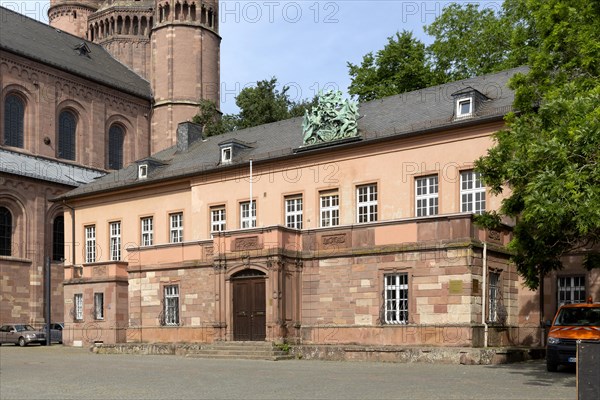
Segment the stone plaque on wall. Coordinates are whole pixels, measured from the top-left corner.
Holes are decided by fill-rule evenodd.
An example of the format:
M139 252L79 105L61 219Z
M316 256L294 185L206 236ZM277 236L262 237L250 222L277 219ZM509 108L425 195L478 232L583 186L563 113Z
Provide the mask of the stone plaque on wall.
M326 235L322 236L321 241L322 246L326 248L337 248L348 247L347 238L347 234L336 234L332 235Z
M452 294L462 294L463 292L463 281L461 280L450 280L449 283L449 293Z
M262 249L262 246L259 240L259 236L251 236L253 237L248 237L235 239L234 251L242 251Z
M487 233L487 237L489 241L500 243L502 242L502 234L500 231L494 230L488 230Z
M98 277L105 276L107 272L107 270L106 266L94 266L92 270L92 276L94 277Z

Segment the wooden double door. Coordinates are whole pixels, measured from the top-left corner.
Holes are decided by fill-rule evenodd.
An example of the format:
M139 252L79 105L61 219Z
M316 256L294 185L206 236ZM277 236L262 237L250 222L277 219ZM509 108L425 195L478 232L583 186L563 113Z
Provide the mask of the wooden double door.
M241 277L232 280L233 290L233 339L237 341L264 341L266 336L266 312L265 289L265 277Z

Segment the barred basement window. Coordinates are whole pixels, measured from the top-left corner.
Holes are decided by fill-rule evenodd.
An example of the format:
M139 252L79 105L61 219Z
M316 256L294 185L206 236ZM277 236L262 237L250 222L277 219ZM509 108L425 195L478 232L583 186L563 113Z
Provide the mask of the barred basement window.
M124 133L124 129L120 125L114 124L109 128L109 137L108 160L108 169L117 170L123 168L123 151Z
M170 214L170 243L179 243L183 242L183 213Z
M384 276L385 292L385 316L384 320L386 324L408 324L408 276L405 272L400 274L392 274Z
M416 197L415 201L416 209L416 216L418 217L423 216L438 215L438 175L415 179L415 181L416 191L415 189Z
M482 182L480 173L472 171L466 171L461 173L460 178L460 182L461 188L460 192L461 200L461 212L469 212L477 214L481 214L485 211L486 205L486 196L485 187Z
M21 98L16 95L11 94L5 98L4 111L4 145L22 148L24 147L24 126L25 104Z
M320 227L339 226L339 196L337 192L328 192L320 194Z
M95 293L94 296L94 318L97 320L103 320L104 318L104 294L102 293Z
M85 226L85 263L92 263L96 262L96 232L95 225Z
M74 307L74 319L77 321L82 321L83 319L83 294L81 293L76 293L78 294L74 294L74 301L73 299Z
M59 116L58 146L58 157L61 158L71 160L75 160L76 156L75 145L76 138L77 120L74 114L69 111L62 111Z
M121 222L114 222L109 225L110 236L109 241L110 239L110 257L111 261L121 261Z
M179 325L179 289L178 285L170 285L164 287L164 324L170 326L174 326Z
M489 275L489 303L488 318L488 322L499 322L499 312L500 284L500 274L491 272Z
M287 197L285 200L285 207L286 227L294 229L302 229L303 225L303 201L301 196L296 196L292 197Z
M375 222L378 218L378 199L377 186L376 184L357 186L357 223Z
M558 305L559 307L565 304L582 303L586 302L585 277L583 276L572 276L568 277L558 277Z

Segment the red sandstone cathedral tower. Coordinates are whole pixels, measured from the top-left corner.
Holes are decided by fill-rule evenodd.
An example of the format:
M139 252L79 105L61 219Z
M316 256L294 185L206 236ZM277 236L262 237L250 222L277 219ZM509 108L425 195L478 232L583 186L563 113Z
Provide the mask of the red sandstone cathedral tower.
M178 123L192 119L197 114L200 99L212 99L219 107L220 71L220 37L218 31L218 0L51 0L49 18L51 26L101 45L122 63L150 82L153 94L153 112L149 119L151 126L151 153L173 146L176 141L176 131Z

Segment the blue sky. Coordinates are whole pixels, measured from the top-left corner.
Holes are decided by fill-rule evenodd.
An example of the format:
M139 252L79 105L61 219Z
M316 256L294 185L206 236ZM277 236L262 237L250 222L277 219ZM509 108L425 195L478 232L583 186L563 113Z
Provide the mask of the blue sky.
M294 100L310 98L320 89L338 89L346 93L350 80L348 74L347 62L360 63L364 54L383 48L389 36L404 29L411 31L426 43L430 41L423 32L423 26L432 22L449 1L352 0L334 1L309 0L305 1L280 1L274 0L242 1L222 0L220 4L220 33L223 38L221 48L221 107L224 113L238 112L234 98L241 89L260 80L277 77L279 84L290 86L289 95ZM48 0L0 0L0 4L47 23ZM483 1L483 7L498 9L502 1Z

